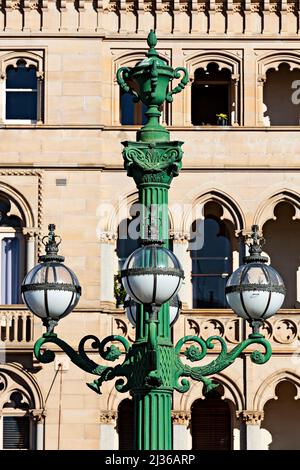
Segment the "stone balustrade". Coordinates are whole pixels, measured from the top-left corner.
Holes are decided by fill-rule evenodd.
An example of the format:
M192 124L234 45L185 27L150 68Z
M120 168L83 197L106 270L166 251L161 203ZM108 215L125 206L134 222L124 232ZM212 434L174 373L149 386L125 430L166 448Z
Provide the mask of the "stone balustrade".
M229 350L246 338L251 331L249 325L241 319L237 317L230 310L222 309L218 310L183 310L179 320L175 326L173 333L174 343L182 336L187 335L194 335L206 339L211 336L216 335L220 336L225 339ZM296 309L284 309L279 311L276 315L265 322L261 332L271 342L273 353L300 353L300 310ZM111 334L118 334L123 335L132 342L134 339L134 331L133 326L129 325L122 313L117 315L114 310L113 317L113 324ZM216 344L215 348L212 352L218 351L220 347ZM252 350L258 347L254 346L248 350Z
M33 342L33 315L24 308L26 307L13 306L7 306L0 307L0 342L5 344L5 348L24 347L24 345L28 345Z

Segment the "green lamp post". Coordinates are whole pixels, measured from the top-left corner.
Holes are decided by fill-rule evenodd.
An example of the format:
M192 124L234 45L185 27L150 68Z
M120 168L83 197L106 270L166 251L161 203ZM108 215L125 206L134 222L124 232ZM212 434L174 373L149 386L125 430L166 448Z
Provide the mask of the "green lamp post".
M228 353L223 337L213 336L205 340L197 336L184 336L174 347L171 340L170 318L168 301L175 298L184 276L179 260L168 249L168 190L173 177L178 175L182 158L181 142L169 140L169 132L159 124L160 108L165 100L172 101L172 95L181 91L188 81L187 71L180 67L174 70L159 57L155 47L157 40L152 30L148 37L149 50L146 58L131 69L122 67L117 73L118 82L125 92L131 93L135 100L141 100L147 107L147 122L138 133L136 142L124 142L123 158L128 175L133 177L139 190L139 200L143 209L141 216L141 247L131 254L125 263L121 273L123 284L129 296L135 303L136 339L131 346L124 337L113 335L100 340L93 333L82 338L76 351L54 333L54 328L60 318L69 314L78 301L81 290L75 274L63 264L63 258L59 256L54 226L50 224L45 256L40 257L38 265L26 275L22 285L23 299L32 312L42 318L47 330L34 346L35 357L42 363L48 363L54 360L54 352L45 348L45 344L52 343L58 346L70 357L71 361L83 370L97 376L95 380L87 385L97 393L101 393L101 383L117 378L114 385L119 392L130 392L134 401L135 437L135 448L141 450L172 450L171 410L173 390L183 393L191 387L188 378L203 382L206 392L218 386L208 377L225 369L251 344L261 345L265 351L253 351L250 357L255 364L264 364L271 356L271 346L259 332L263 320L276 313L284 299L285 289L279 274L271 267L266 265L257 226L253 226L252 241L245 264L232 274L227 283L226 294L229 305L252 325L252 334ZM107 361L119 361L115 366L98 364L89 357L84 349L89 341L101 358ZM186 360L192 362L201 361L216 345L220 346L214 359L208 364L201 366L186 365ZM180 78L181 72L183 77L180 82L172 91L168 91L170 80ZM135 84L131 89L128 83Z

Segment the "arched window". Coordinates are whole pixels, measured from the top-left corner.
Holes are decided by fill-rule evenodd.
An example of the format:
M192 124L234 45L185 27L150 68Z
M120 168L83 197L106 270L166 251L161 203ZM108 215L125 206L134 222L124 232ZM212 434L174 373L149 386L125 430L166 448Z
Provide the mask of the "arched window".
M204 220L199 220L195 221L192 227L191 245L192 275L193 297L193 308L226 308L225 287L228 277L232 272L232 254L233 248L237 241L234 236L234 228L232 223L226 220L221 220L223 210L221 206L214 202L205 203L204 212ZM192 241L199 237L200 242L195 244Z
M117 426L119 437L119 450L134 450L134 416L133 401L130 399L122 400L118 408L118 413Z
M298 69L291 70L289 65L286 62L279 65L278 70L270 69L266 72L266 79L263 91L263 121L265 126L298 126L300 123L300 116L299 111L300 95L299 91L300 87L300 63Z
M195 78L192 87L192 105L191 109L192 115L192 125L232 125L231 115L232 111L238 112L234 108L236 105L236 98L234 98L234 89L231 77L231 73L229 69L225 68L220 69L217 63L211 62L204 68L200 68L195 71Z
M1 246L0 253L0 304L17 304L21 303L20 290L20 286L25 273L24 238L22 231L22 219L13 213L18 211L16 207L12 208L11 201L3 195L0 195L0 242Z
M264 247L264 251L269 255L271 264L278 270L284 281L287 290L285 300L282 308L299 308L300 297L300 293L297 286L300 273L300 263L299 259L300 253L299 249L300 229L300 220L294 220L295 210L291 203L285 202L281 202L275 206L274 212L275 220L268 220L263 226L263 234L266 240ZM283 243L283 238L288 242Z
M232 450L232 433L231 412L229 404L221 398L223 393L220 387L216 390L208 393L204 399L198 399L192 404L191 411L192 450L210 450L214 451L223 450Z
M16 66L10 65L6 68L6 94L5 119L9 121L22 121L30 123L34 123L40 120L38 105L38 86L37 69L33 65L28 66L26 60L21 59L17 61Z
M134 102L133 97L130 93L126 93L120 89L120 116L122 125L144 125L147 120L145 113L147 107L141 102L143 101ZM128 79L127 84L133 89L135 89L135 85L133 81L129 80Z
M297 395L296 387L290 381L282 381L277 386L275 390L276 396L276 400L273 399L267 402L264 408L264 419L261 426L263 431L267 433L266 439L267 437L269 444L269 450L300 450L299 432L300 412L300 403L299 399L296 399Z
M13 391L10 396L9 401L4 404L2 412L3 415L2 420L2 449L15 450L19 449L28 450L33 448L33 432L31 420L29 414L29 405L22 393L18 391Z

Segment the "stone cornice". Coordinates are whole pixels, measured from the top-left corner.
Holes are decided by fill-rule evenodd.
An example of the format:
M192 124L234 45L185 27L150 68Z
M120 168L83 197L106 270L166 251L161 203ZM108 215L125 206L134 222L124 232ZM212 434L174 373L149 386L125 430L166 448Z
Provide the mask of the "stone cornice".
M34 0L6 0L2 7L7 20L4 31L5 35L38 36L44 35L51 36L103 36L110 31L127 32L130 28L132 16L137 22L137 27L133 34L145 35L145 21L147 20L148 30L155 25L159 33L178 34L190 34L190 21L185 21L188 17L191 22L191 34L209 36L224 34L230 38L230 34L235 34L253 39L253 33L262 36L269 34L267 22L262 20L264 16L273 15L273 22L277 22L279 33L283 32L288 37L288 32L285 23L279 19L289 14L295 16L295 25L297 20L296 16L299 11L299 3L295 1L290 3L277 0L273 3L265 1L246 2L218 1L200 1L187 0L182 2L172 1L147 1L139 2L131 0L123 1L112 0L105 2L98 0L94 2L83 0L74 1L59 0L57 8L56 22L53 21L52 10L49 5L55 2L51 0ZM23 22L19 26L19 31L11 22L16 11L20 11L23 16ZM252 32L252 17L259 15L258 19L261 23L261 33ZM229 21L233 16L240 25L236 34L233 21L232 26ZM239 33L245 20L246 26L243 33ZM32 27L32 15L34 17L36 32ZM218 14L221 20L218 24L214 19ZM206 22L206 26L200 26L200 16L202 16L202 23ZM225 20L226 16L229 27L225 30Z

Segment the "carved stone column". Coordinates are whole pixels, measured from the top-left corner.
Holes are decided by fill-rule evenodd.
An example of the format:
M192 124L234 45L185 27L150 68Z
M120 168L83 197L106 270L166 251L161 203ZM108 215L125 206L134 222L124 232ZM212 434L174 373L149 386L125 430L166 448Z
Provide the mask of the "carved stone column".
M239 81L239 74L232 74L232 88L233 93L232 106L232 111L231 122L232 126L239 126L239 87L238 89Z
M261 431L260 426L263 419L264 415L263 411L249 410L244 410L241 412L237 412L237 415L241 418L245 425L246 450L262 450L263 448L261 436Z
M261 126L265 126L264 119L264 115L263 117L264 112L263 105L263 93L264 85L266 81L266 75L259 75L257 79L257 119L257 125Z
M192 85L193 79L191 76L186 87L186 91L183 97L184 103L184 125L189 126L193 125L192 124L192 109L191 105L192 101Z
M117 415L117 411L109 410L104 410L100 412L100 450L113 450L118 449L118 435L116 425Z
M191 449L192 441L190 429L191 413L190 411L180 411L176 410L172 411L173 433L173 450L186 450Z
M34 229L28 228L23 228L22 232L25 237L26 243L26 273L28 273L35 265L36 260L35 259L35 240L36 232Z
M185 278L181 287L179 295L184 307L192 308L192 285L190 273L191 273L191 261L190 252L188 251L189 241L189 234L175 231L170 235L173 240L173 251L180 261L184 270L185 274Z
M6 75L5 70L3 70L0 76L0 93L2 97L4 97L6 92ZM0 100L0 124L4 122L5 118L5 108L4 104L5 100L1 99L3 100Z
M114 274L116 274L118 270L116 253L115 252L115 247L117 238L117 234L112 232L107 231L100 234L100 260L100 296L101 306L110 308L115 307L116 301L114 294Z
M35 449L38 450L43 450L45 449L44 436L44 431L46 411L43 409L34 409L30 411L31 417L34 420L36 424L36 444Z

